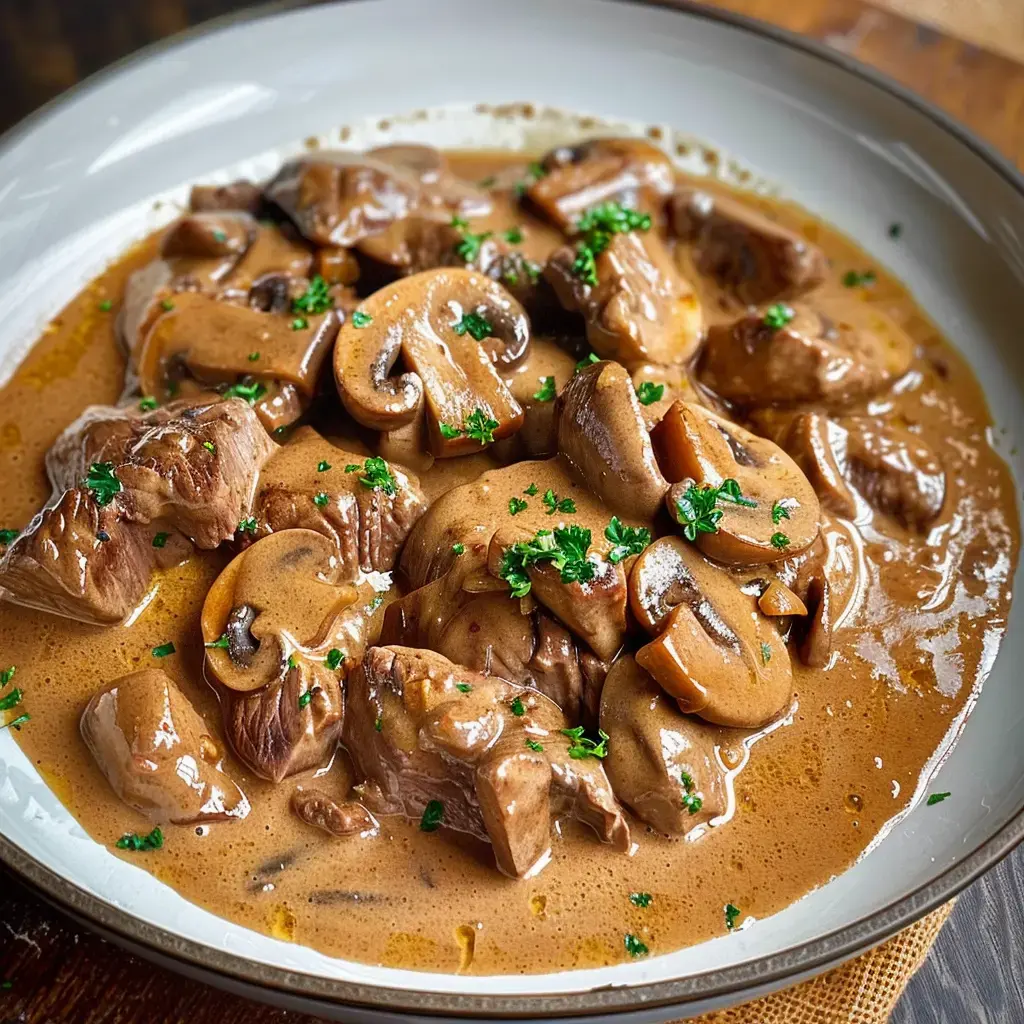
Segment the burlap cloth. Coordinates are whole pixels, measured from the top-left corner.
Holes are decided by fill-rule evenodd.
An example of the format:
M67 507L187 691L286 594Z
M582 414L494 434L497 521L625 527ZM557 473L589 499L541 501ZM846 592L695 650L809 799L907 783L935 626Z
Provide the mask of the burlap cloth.
M951 901L885 943L849 963L794 987L733 1009L713 1013L693 1019L689 1024L885 1024L911 977L923 963L953 905Z

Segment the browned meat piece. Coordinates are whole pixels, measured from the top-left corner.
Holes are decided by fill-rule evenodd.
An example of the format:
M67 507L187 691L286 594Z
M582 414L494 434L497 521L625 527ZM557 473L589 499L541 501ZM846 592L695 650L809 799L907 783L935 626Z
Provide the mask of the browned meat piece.
M722 761L736 766L744 760L743 733L711 725L693 716L683 714L630 655L617 660L608 675L601 700L601 726L609 736L609 753L603 764L616 794L640 819L662 834L681 835L726 813L729 802L728 779Z
M674 168L668 157L657 147L642 139L620 138L593 139L574 146L560 146L546 154L541 163L543 174L534 178L526 193L531 203L563 231L571 231L579 218L585 211L602 202L616 201L629 208L655 212L663 199L670 194L674 186Z
M81 718L81 732L85 742L111 787L125 803L157 824L184 824L245 818L250 808L246 797L222 768L222 751L203 719L169 676L161 670L149 669L122 676L99 692L89 702Z
M559 451L570 463L581 481L613 511L637 519L654 519L669 486L656 461L631 378L619 364L599 361L582 369L571 378L557 399L556 408Z
M754 729L769 723L789 706L794 686L788 649L770 619L761 613L756 598L740 589L739 581L706 559L691 544L679 538L665 536L647 548L634 565L629 582L630 605L640 624L657 638L637 652L636 660L677 702L683 713L695 713L713 724Z
M132 410L93 406L63 433L48 454L47 463L55 497L9 547L0 563L0 588L6 600L88 622L113 623L126 617L144 597L153 567L176 564L188 546L182 534L202 548L212 548L233 537L240 520L248 515L258 472L273 446L247 406L238 399L203 403L180 402L144 415ZM153 546L157 533L164 534L161 547Z
M837 408L880 392L908 369L914 352L909 337L883 312L853 298L820 300L821 309L805 305L760 310L731 324L715 325L709 330L699 369L700 380L717 394L744 407L821 403Z
M215 683L222 702L226 734L241 759L257 774L275 781L323 762L330 756L342 728L343 700L341 680L379 633L382 614L377 611L384 597L371 580L348 582L330 539L313 531L296 529L270 534L243 551L222 571L206 596L201 621L206 650L206 675Z
M335 836L369 838L375 836L379 830L379 825L371 813L359 803L354 801L337 802L330 796L318 790L298 788L292 795L291 806L295 814L304 822Z
M778 224L756 210L736 200L687 187L676 191L669 203L670 227L677 237L693 246L696 266L702 274L712 277L746 306L799 297L821 284L827 272L828 264L823 252L797 233Z
M349 704L343 741L364 781L357 789L370 807L381 813L402 814L432 824L472 834L492 844L498 868L511 877L524 877L540 869L551 854L551 817L564 813L590 824L602 839L624 853L629 847L629 829L596 756L571 757L572 740L561 732L569 725L555 704L536 691L473 672L430 652L399 647L371 648L349 680Z
M260 187L246 180L239 180L220 186L206 185L195 185L190 191L190 210L198 212L243 211L255 216L260 212L262 203L262 193Z
M634 230L613 235L595 262L596 284L589 283L575 269L579 249L569 244L553 253L545 268L545 275L565 310L583 314L589 344L600 357L615 360L629 367L639 363L676 364L688 362L701 343L703 318L697 294L679 273L666 246L654 232Z
M667 508L685 535L710 557L730 565L756 565L775 561L807 548L819 535L820 507L816 494L797 464L779 446L696 404L676 402L650 435L663 473L673 484L666 497Z
M447 218L448 213L464 218L482 217L490 213L493 205L487 192L462 180L452 172L444 153L426 144L401 143L376 147L365 154L417 179L424 193L424 203L427 207L444 209Z
M391 432L414 425L425 413L430 452L437 457L463 456L520 430L524 414L500 376L512 370L526 357L530 340L530 323L523 308L499 286L484 276L462 269L437 269L405 278L372 294L341 329L335 348L334 368L339 397L351 416L368 429ZM390 375L400 357L406 372Z
M410 530L428 505L416 478L392 463L381 466L379 458L370 460L372 473L368 473L365 457L333 446L310 427L302 427L271 457L262 470L253 510L256 526L252 537L294 528L314 530L335 543L343 579L354 579L362 572L390 572Z

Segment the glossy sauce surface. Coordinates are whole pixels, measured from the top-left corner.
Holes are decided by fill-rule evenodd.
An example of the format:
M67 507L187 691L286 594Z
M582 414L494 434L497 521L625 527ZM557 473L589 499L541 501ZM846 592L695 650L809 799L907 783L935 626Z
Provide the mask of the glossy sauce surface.
M311 782L342 800L351 781L343 752L327 767L270 785L229 756L226 765L253 805L246 820L196 828L168 826L163 849L142 854L113 851L148 870L191 900L232 921L345 958L417 969L482 973L546 971L626 961L623 934L636 934L655 955L725 933L725 905L740 907L739 922L772 914L848 867L889 820L907 807L933 757L959 727L970 698L991 665L1005 626L1019 539L1014 490L1008 470L988 444L989 415L972 373L902 288L853 244L794 207L748 196L744 199L818 244L832 261L826 290L879 306L904 328L919 348L910 371L869 409L911 427L942 457L947 495L940 516L921 534L859 511L867 590L826 672L793 661L796 691L791 713L734 754L732 817L725 825L685 839L666 839L633 822L634 855L616 854L575 823L562 822L551 864L534 878L516 882L496 872L488 846L445 830L428 834L397 818L385 818L375 840L338 841L307 827L288 810L293 789ZM184 565L159 573L155 595L130 627L98 628L0 603L0 663L15 666L31 720L16 735L20 745L90 836L110 847L125 831L148 832L150 824L116 799L79 737L79 717L92 694L122 674L154 666L166 668L216 733L220 723L216 698L204 681L200 613L207 590L231 555L223 551L194 553ZM42 457L59 432L89 404L117 402L125 372L113 325L126 275L150 259L156 242L148 239L94 282L58 316L0 395L0 526L22 527L49 496ZM499 199L481 230L525 226L527 255L541 260L562 237ZM430 500L499 463L487 454L439 462L420 478ZM537 346L523 373L525 390L551 373L562 386L574 362L555 347ZM452 158L454 169L471 182L499 172L511 161L499 155L465 154ZM731 319L712 283L690 274L710 321ZM313 421L327 437L363 451L356 432L317 412ZM878 277L869 288L843 286L844 273L871 267ZM155 663L151 649L170 641L177 653ZM649 907L636 907L628 897L638 891L652 894Z

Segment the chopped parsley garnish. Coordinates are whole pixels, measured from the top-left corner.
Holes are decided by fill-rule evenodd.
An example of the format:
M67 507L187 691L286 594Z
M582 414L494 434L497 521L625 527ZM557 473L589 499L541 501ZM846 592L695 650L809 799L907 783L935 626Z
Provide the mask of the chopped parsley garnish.
M547 509L547 515L553 515L557 513L568 514L575 514L577 510L574 500L570 498L564 498L559 500L552 489L548 489L543 496L542 500Z
M320 507L325 507L329 502L329 496L324 492L319 492L314 495L313 500L314 504Z
M676 501L677 519L683 526L683 534L689 541L695 541L700 533L717 533L717 524L723 516L722 510L716 507L719 501L749 507L756 507L756 502L743 497L739 484L730 477L717 487L707 484L698 485L691 484L681 498Z
M457 335L462 336L468 333L476 340L480 341L493 336L493 326L485 317L474 312L469 312L464 314L460 320L452 327Z
M584 735L584 726L577 726L573 728L560 730L565 735L571 739L568 753L572 759L584 759L590 757L601 759L607 756L609 736L602 729L598 729L599 741L595 741Z
M291 330L296 331L308 329L308 320L303 317L296 317L291 321L290 326Z
M363 464L359 481L362 485L370 489L379 489L389 496L394 496L396 492L396 483L394 477L386 460L379 456L367 458ZM351 464L346 466L345 471L350 472L360 471L358 464Z
M383 731L383 721L381 716L378 716L375 721L374 726L375 730L379 733Z
M758 507L756 502L743 496L740 486L736 480L732 478L726 478L719 487L719 500L752 508Z
M317 472L326 472L332 468L331 464L325 460L321 460L317 465Z
M624 940L625 948L631 957L638 957L647 955L649 952L649 947L636 936L630 933L626 933Z
M169 642L152 648L152 656L156 658L162 658L171 655L175 653L175 646L173 642Z
M521 244L523 240L523 233L520 227L514 226L503 233L503 238L509 243L515 245Z
M542 752L544 748L541 743L532 739L528 739L524 742L527 748L535 752Z
M98 303L98 309L103 312L107 312L111 311L112 307L112 301L109 299L104 299Z
M525 180L517 183L514 187L515 194L521 198L528 187L541 178L547 173L541 164L537 162L532 162L528 165Z
M223 397L238 397L248 401L251 406L257 401L266 393L266 387L261 383L257 381L249 383L241 382L232 385L223 391Z
M247 533L254 533L256 530L258 525L255 517L248 517L240 520L237 528L238 532Z
M780 303L776 303L767 308L762 321L764 325L773 330L777 330L784 327L793 320L795 316L795 312L790 306Z
M490 175L479 181L477 185L481 188L488 189L493 188L497 180L494 175Z
M361 467L357 464L347 464L345 467L345 472L349 473L358 471Z
M19 536L20 531L16 529L4 529L0 531L0 546L9 546Z
M229 638L227 634L223 633L218 639L212 642L205 643L204 647L209 648L224 649L228 649L230 644Z
M20 704L23 698L23 691L18 688L14 688L10 692L0 699L0 711L8 711Z
M528 508L528 503L524 500L517 497L513 497L509 499L508 505L509 515L514 516Z
M903 227L899 222L892 222L888 228L888 234L890 238L897 239L902 235Z
M527 488L525 488L523 493L529 496L535 496L538 492L538 488L536 482L532 482Z
M874 271L868 270L861 272L854 270L850 270L842 277L842 282L845 287L849 288L869 286L875 283L876 279L876 275Z
M516 543L503 553L499 574L509 585L513 597L521 598L531 591L531 583L527 571L530 566L549 561L560 573L562 583L585 582L593 579L596 571L594 563L586 559L586 554L591 542L591 531L576 525L551 531L539 530L532 540Z
M641 553L651 542L650 529L624 526L617 517L613 517L605 531L605 536L614 546L609 553L608 560L613 564L617 564L628 556Z
M724 909L725 920L727 929L731 931L735 928L735 923L741 912L739 908L729 902Z
M16 666L12 665L6 669L0 671L0 687L4 687L10 683L16 672Z
M441 801L435 800L431 800L426 806L421 817L420 828L422 832L432 832L436 830L442 822L444 813L444 807Z
M216 453L216 444L208 440L201 443L204 448L212 453Z
M175 307L174 303L169 299L162 300L160 305L163 310L168 312L173 310Z
M765 642L761 642L760 647L763 666L766 665L771 661L772 653L771 645Z
M934 793L929 796L927 800L927 806L932 806L942 802L951 796L951 792L942 792L940 793Z
M459 691L463 693L468 693L472 691L472 687L471 684L463 683L457 683L455 688Z
M598 283L597 278L596 258L607 249L613 235L636 230L647 231L651 226L650 216L623 206L619 202L609 201L595 206L580 217L576 226L582 237L577 243L575 260L572 266L572 273L588 285L594 286Z
M681 771L680 777L685 793L682 801L682 805L692 816L701 810L703 803L702 798L694 793L695 785L693 778L687 771Z
M115 844L117 848L136 852L156 850L162 848L164 841L163 833L158 825L146 836L141 836L133 832L125 833Z
M790 519L790 513L787 504L791 499L783 499L774 501L771 511L772 524L778 525L782 519Z
M486 232L479 234L474 234L468 230L469 226L467 221L457 216L453 216L451 226L459 231L461 240L455 247L455 253L467 263L471 263L479 256L482 243L492 236L492 232Z
M551 402L556 396L556 387L554 375L541 378L541 386L533 395L534 400L541 402Z
M517 717L521 717L525 715L525 707L521 699L517 696L511 701L510 706L513 715Z
M30 714L24 713L13 720L2 725L0 725L0 728L12 728L19 732L22 725L30 720Z
M221 243L226 242L227 236L225 232L221 230L216 230L212 232L213 238L216 242Z
M664 394L665 388L665 384L655 384L650 381L643 381L636 389L637 398L641 405L647 406L652 404L661 400Z
M453 554L458 555L462 555L465 551L465 547L463 543L457 543L452 545L452 550Z
M293 670L298 667L298 664L294 653L288 655L287 662L287 667L289 670Z
M352 313L351 321L354 327L361 329L370 325L373 321L373 317L361 310L357 310Z
M159 404L156 398L152 396L145 396L140 399L138 406L139 410L145 412L155 410Z
M591 351L587 356L580 360L575 366L574 373L586 368L590 365L595 364L601 361L599 357Z
M345 654L339 648L332 648L327 652L326 659L327 667L332 670L337 670L345 659Z
M639 908L645 908L649 907L652 901L652 897L650 893L644 892L632 892L629 897L630 902L635 906Z
M113 499L114 495L122 490L122 485L115 475L113 463L108 462L91 463L85 481L85 485L92 493L98 505L106 507Z
M377 594L370 602L367 608L371 614L379 608L385 599L383 594Z
M292 301L292 312L316 315L326 313L335 303L329 292L329 287L322 275L316 274L310 281L304 293Z
M499 427L499 423L485 414L482 409L476 408L473 413L466 417L464 425L464 433L470 438L476 440L482 445L490 444L495 440L494 431Z
M443 422L439 424L439 431L444 439L452 439L461 436L462 432L460 429L449 424Z
M789 537L785 534L780 532L776 532L771 536L770 541L771 546L777 550L783 550L791 544Z
M247 357L248 361L254 362L259 360L260 356L260 351L254 351L249 353Z
M298 701L298 707L301 709L305 708L311 701L314 694L320 690L320 687L314 686L299 696Z

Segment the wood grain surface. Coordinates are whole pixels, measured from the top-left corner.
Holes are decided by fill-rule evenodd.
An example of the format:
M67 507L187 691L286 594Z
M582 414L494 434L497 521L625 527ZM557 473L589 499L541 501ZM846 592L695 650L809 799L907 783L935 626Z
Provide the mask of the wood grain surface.
M223 994L140 961L81 928L28 892L14 877L0 870L0 997L0 1024L312 1024L312 1018L276 1010ZM1019 165L1024 167L1024 68L1010 60L858 0L717 0L709 4L763 19L816 38L883 71L964 121ZM0 0L0 128L6 127L82 77L141 46L187 26L250 5L219 0ZM893 1018L894 1024L1019 1024L1024 1015L1024 848L964 893L925 967L913 979ZM1022 11L1022 0L1000 0L1015 18Z

